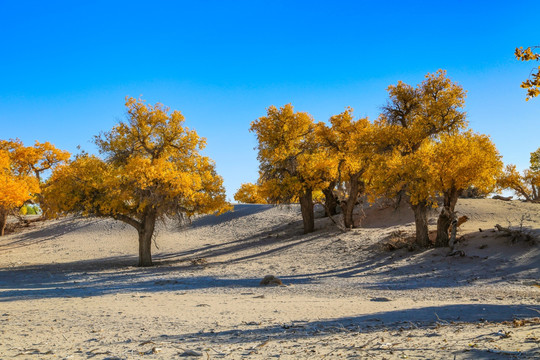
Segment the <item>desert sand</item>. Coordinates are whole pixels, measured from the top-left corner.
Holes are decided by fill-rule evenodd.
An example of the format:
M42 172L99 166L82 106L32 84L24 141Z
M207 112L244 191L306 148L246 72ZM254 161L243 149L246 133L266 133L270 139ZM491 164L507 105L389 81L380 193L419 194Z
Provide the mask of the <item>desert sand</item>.
M540 359L540 245L513 241L493 229L496 224L524 229L540 239L540 204L484 199L463 199L458 202L457 212L470 218L458 231L460 255L448 256L449 249L409 250L405 248L391 251L385 245L390 239L409 236L414 229L412 213L405 206L397 209L373 205L362 213L361 227L347 232L340 231L319 209L314 233L304 235L298 206L236 205L234 212L218 216L201 216L182 228L172 220L160 223L153 252L156 267L136 268L138 247L135 229L109 219L70 217L36 223L0 239L0 359L170 359L174 358L227 359L311 358L338 359L348 358L397 359ZM284 286L262 287L258 284L265 275L276 275ZM436 214L434 210L429 223L435 228Z

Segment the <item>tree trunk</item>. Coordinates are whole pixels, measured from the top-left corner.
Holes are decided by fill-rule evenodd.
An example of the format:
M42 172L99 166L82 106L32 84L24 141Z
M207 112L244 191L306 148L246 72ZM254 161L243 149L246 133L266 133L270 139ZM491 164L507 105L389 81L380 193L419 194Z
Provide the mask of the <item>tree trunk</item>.
M4 209L0 209L0 236L4 236L5 229L7 221L8 211Z
M300 203L304 229L304 233L306 234L314 231L314 209L312 197L312 190L310 189L304 192L300 197Z
M438 218L437 225L437 236L435 242L435 247L449 247L449 230L453 220L455 219L455 205L461 192L453 188L449 191L444 193L443 207Z
M359 178L359 174L352 176L349 182L349 186L347 199L340 204L342 209L343 215L344 224L345 228L350 229L354 227L354 221L353 217L354 209L358 200L359 195L363 190L363 184L360 184Z
M329 186L325 189L321 190L325 196L325 216L332 216L337 214L338 199L337 198L333 192L333 191L335 187L335 182L331 182Z
M156 219L156 215L154 211L150 209L143 217L141 226L138 230L139 238L139 261L138 266L145 267L154 265L152 262L151 251L152 238L154 231Z
M427 216L428 210L427 203L424 201L414 205L411 204L411 207L414 213L415 218L416 232L416 243L421 247L428 247L430 244L428 229L428 221Z

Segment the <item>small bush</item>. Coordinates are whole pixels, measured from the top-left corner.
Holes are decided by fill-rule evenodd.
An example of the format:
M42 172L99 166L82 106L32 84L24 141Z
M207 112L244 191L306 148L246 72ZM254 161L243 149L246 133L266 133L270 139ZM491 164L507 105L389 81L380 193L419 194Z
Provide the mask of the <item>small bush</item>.
M20 213L22 215L37 215L41 214L41 210L38 206L29 204L27 204L22 207L21 206Z

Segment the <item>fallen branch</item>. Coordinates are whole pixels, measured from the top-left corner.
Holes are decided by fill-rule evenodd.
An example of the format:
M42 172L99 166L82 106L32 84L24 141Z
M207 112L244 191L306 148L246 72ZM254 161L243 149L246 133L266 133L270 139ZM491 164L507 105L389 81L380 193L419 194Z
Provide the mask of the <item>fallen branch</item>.
M503 227L496 223L495 227L498 231L503 233L507 236L511 236L511 242L514 243L518 241L523 240L530 243L534 243L535 242L535 238L529 233L525 232L523 229L515 230L509 228Z
M338 229L344 233L348 231L346 228L337 222L336 221L330 213L330 211L326 205L325 203L317 202L315 203L321 205L324 207L327 217L335 224Z
M511 201L513 197L514 196L510 196L506 197L498 195L495 195L491 198L493 199L505 201Z

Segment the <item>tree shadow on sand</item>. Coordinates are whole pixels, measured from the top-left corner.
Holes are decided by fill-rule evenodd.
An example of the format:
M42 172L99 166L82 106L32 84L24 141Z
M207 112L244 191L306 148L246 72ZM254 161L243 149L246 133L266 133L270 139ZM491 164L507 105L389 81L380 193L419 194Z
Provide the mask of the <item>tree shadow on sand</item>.
M253 215L273 208L276 205L258 204L234 204L234 211L229 211L225 213L218 216L212 215L204 215L196 218L191 222L190 227L197 228L206 226L210 226L222 224L242 217L247 216Z
M156 254L154 259L157 266L149 268L134 267L137 261L136 256L119 256L66 263L11 267L0 269L0 301L7 301L42 298L99 296L106 294L140 292L180 291L213 288L255 288L264 274L247 278L200 276L201 267L192 265L191 260L203 258L213 267L252 261L280 254L310 243L334 237L338 231L334 228L324 229L305 235L301 232L301 222L297 221L260 229L258 233L224 242L178 252ZM317 284L327 278L342 279L349 285L376 290L400 290L430 288L443 288L468 286L479 280L485 283L495 283L508 281L499 272L506 274L518 274L526 271L529 277L540 277L540 256L529 256L526 261L516 262L509 258L506 253L491 253L487 258L476 255L447 257L448 249L431 249L410 253L403 249L392 253L380 251L380 243L363 250L362 256L355 261L329 270L308 272L301 274L276 274L287 284ZM51 229L40 229L30 234L22 234L10 245L23 244L27 241L45 241L57 236L58 226L65 232L79 230L82 224L72 225L67 219ZM235 216L245 216L255 211L265 211L265 206L247 206ZM198 226L210 226L214 224L202 218ZM512 248L519 252L521 244ZM480 233L470 235L478 237ZM538 246L532 250L539 251Z
M227 264L251 261L258 258L275 255L310 241L315 241L323 234L302 235L298 221L262 229L256 234L223 243L209 245L201 248L172 253L159 253L154 256L155 267L141 268L133 266L137 261L137 256L119 256L62 263L21 266L0 269L0 301L7 301L42 298L99 296L106 294L138 292L152 292L190 290L210 288L245 287L249 288L258 286L261 278L221 278L210 276L200 276L195 273L202 269L190 263L195 258L205 258L211 260L224 255L237 255L227 260L211 262L211 266L221 266ZM37 235L41 241L57 236L58 226L53 229L45 229L39 233L28 234L19 240L34 239ZM241 206L235 217L246 216L258 211L265 211L269 206ZM211 222L204 217L195 226L212 226L222 221L211 216ZM71 226L67 220L60 225L63 233L79 228L81 224ZM309 282L309 279L299 279L298 283ZM271 235L282 231L283 236Z
M518 277L523 273L529 279L540 279L540 247L527 244L515 244L505 243L496 250L487 253L482 253L482 241L473 242L480 238L481 232L465 234L473 243L465 249L465 256L449 256L450 252L449 248L435 248L419 250L412 252L402 249L391 252L381 249L381 243L375 244L364 250L371 256L365 256L354 264L320 272L313 272L302 274L296 274L292 277L283 276L284 280L296 280L306 278L312 279L319 278L367 278L372 280L366 283L362 287L377 290L403 290L427 288L441 288L469 286L477 281L490 284L503 283ZM525 259L515 260L521 254L531 252Z
M315 241L325 235L321 230L310 234L303 234L301 219L261 229L252 235L242 237L238 236L234 240L223 242L207 244L201 247L181 251L165 253L161 252L154 256L155 262L162 265L173 264L198 258L203 258L212 261L212 265L220 265L244 262L278 253L310 241ZM194 228L206 226L213 226L270 209L274 205L235 205L235 211L226 213L219 216L207 215L193 222L190 227ZM215 258L234 255L231 259L220 261Z
M432 336L437 336L437 327L459 323L496 322L510 321L517 319L537 317L540 310L540 306L513 305L467 304L435 306L378 312L352 317L347 317L313 321L298 321L265 325L258 323L246 323L240 324L233 329L220 331L212 330L170 335L165 334L153 340L157 341L165 338L187 344L205 342L203 343L229 344L242 347L248 351L251 343L263 343L269 340L276 342L306 339L315 341L319 338L344 334L360 333L366 335L383 330L390 331L423 329L427 331L431 330ZM381 355L385 355L407 351L421 352L423 349L407 347L407 341L399 341L390 349L386 349L377 346L375 342L364 348L357 348L362 350L379 351ZM489 350L475 349L473 358L488 359L498 358ZM522 356L538 354L538 350L528 352L521 352ZM433 350L427 342L425 350Z
M83 224L75 222L73 217L65 217L55 221L54 225L40 228L32 228L23 232L10 235L0 239L0 251L8 250L32 245L53 240L68 233L81 230L103 220L102 219L92 218L88 220Z

